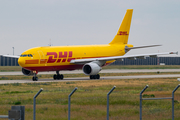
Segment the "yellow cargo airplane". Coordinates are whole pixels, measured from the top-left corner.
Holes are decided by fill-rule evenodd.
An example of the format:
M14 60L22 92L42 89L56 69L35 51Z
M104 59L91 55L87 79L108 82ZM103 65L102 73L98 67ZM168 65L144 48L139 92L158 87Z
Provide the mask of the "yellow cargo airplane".
M64 78L62 74L59 74L59 71L64 70L69 70L82 69L85 75L89 75L91 80L92 79L99 79L100 75L98 74L101 70L103 66L107 65L115 61L116 60L122 60L125 58L132 59L141 58L139 59L144 59L147 57L156 57L159 55L177 54L177 52L172 52L158 53L148 54L132 55L128 55L124 56L122 55L126 54L129 50L134 49L150 47L158 46L160 45L141 46L137 47L133 47L133 45L129 44L128 43L128 39L133 9L128 9L126 13L118 31L114 38L109 44L101 45L92 45L70 46L56 46L38 47L29 49L24 52L19 56L4 55L2 56L10 57L19 58L18 61L19 64L22 68L22 73L25 75L33 75L32 81L37 81L38 77L36 76L38 72L47 71L56 71L56 73L58 73L53 76L54 80L59 79L57 80L62 79Z

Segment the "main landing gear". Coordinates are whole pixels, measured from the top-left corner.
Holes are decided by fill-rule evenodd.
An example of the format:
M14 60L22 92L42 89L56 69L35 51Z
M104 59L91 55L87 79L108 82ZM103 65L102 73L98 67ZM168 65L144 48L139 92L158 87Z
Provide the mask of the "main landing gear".
M35 75L37 75L36 71L33 71L33 76L32 80L34 81L38 81L38 77Z
M90 79L100 79L100 75L98 74L96 75L90 75Z
M59 71L56 71L56 74L54 74L53 79L55 80L59 80L59 79L63 80L64 77L63 74L59 74Z

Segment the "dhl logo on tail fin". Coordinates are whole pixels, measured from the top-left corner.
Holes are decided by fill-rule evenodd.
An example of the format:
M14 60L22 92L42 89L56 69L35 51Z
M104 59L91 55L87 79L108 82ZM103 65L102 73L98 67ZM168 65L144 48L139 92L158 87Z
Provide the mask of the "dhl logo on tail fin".
M116 34L118 35L130 35L126 32L128 31L117 31L120 32Z

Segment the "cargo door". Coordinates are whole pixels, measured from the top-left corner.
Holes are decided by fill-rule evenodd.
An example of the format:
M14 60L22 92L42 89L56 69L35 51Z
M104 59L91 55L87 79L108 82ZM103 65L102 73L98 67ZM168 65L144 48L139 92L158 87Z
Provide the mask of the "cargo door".
M44 53L40 50L38 52L39 56L40 64L46 64L47 63L47 59L45 59L45 57Z

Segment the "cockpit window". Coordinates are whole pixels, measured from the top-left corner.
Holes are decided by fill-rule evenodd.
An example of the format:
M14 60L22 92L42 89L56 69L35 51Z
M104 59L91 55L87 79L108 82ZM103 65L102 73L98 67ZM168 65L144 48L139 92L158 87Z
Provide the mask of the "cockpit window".
M32 54L28 54L28 57L33 57Z
M20 58L21 57L33 57L33 55L31 54L21 54Z

